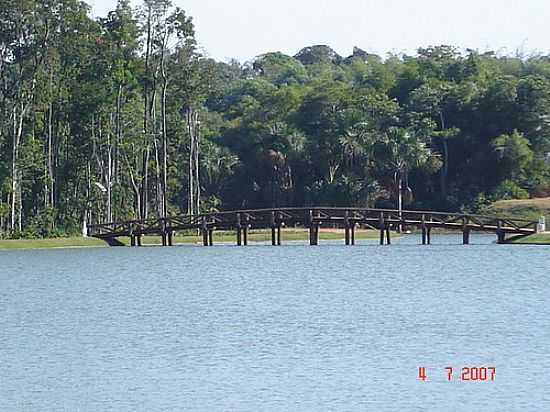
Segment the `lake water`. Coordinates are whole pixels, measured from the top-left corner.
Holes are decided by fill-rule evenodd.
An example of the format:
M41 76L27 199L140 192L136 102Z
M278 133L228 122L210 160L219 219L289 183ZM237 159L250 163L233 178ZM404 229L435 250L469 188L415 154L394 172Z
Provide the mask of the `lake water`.
M383 247L370 240L353 247L325 243L316 248L303 245L204 248L199 246L28 251L0 251L0 411L395 411L550 411L550 247L494 245L494 236L473 236L471 246L461 246L461 236L433 235L433 246L419 246L419 236L410 236ZM461 381L461 367L496 367L495 381ZM418 379L418 367L426 367L427 381ZM454 367L453 380L449 383L445 367Z

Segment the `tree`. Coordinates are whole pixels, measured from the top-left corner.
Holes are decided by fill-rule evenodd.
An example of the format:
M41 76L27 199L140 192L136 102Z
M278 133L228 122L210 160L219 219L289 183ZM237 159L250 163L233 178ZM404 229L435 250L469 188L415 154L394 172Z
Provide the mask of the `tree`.
M376 157L379 161L379 166L382 170L386 170L392 174L398 201L398 208L400 215L403 207L403 192L405 191L412 197L413 192L409 184L409 174L412 169L422 167L427 164L430 158L433 154L424 141L421 140L414 132L409 129L398 127L390 127L373 146L373 150Z
M529 140L521 133L516 130L510 134L504 134L493 140L491 144L497 156L500 169L503 178L516 181L524 176L527 169L533 160L533 154Z

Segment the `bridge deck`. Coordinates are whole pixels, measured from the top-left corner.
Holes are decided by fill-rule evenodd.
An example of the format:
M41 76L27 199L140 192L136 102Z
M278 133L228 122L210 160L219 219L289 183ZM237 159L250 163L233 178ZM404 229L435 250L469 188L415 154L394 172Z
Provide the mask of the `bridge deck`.
M202 232L205 245L212 245L212 232L216 230L236 230L238 244L247 243L247 234L249 229L272 229L272 244L280 244L281 228L287 226L302 226L310 228L310 243L314 245L318 244L319 227L344 228L346 235L346 244L354 244L354 235L356 226L380 230L382 244L386 236L386 241L390 243L390 230L402 227L417 227L422 229L423 244L430 244L431 228L462 230L464 243L468 244L470 231L480 231L496 233L499 243L504 242L507 235L525 236L536 233L538 222L519 219L469 214L423 211L401 211L385 209L318 207L286 208L228 211L196 215L187 215L90 225L87 235L105 240L112 244L117 237L130 237L133 245L140 244L142 235L159 235L164 246L172 243L172 234L177 231L196 229Z

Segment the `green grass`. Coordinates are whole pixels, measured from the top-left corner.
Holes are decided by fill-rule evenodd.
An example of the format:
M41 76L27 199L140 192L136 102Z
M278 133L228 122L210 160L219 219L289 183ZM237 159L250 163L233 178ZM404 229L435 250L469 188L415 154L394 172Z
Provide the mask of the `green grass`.
M529 236L515 241L512 243L523 244L537 244L550 245L550 232L546 232L544 233L540 233Z
M506 200L498 201L489 206L483 213L486 214L503 216L508 217L538 221L540 216L545 216L550 220L550 198L537 198L539 199L516 200Z
M92 238L76 237L67 237L65 238L34 239L0 240L0 250L5 249L37 249L58 248L81 247L106 247L107 245L104 241ZM308 240L308 233L307 229L284 229L282 232L282 242L289 241ZM248 237L250 242L271 242L271 230L255 230L250 232ZM219 243L236 243L236 236L234 232L223 232L214 232L213 240L214 244ZM179 235L174 237L174 244L187 244L202 243L202 237L197 235ZM321 230L320 235L320 240L340 240L344 238L344 230ZM374 230L356 230L356 239L373 239L379 237L379 232ZM161 244L160 237L154 236L146 236L143 240L143 245L157 245ZM118 239L126 245L130 244L129 238L122 237Z
M3 240L0 240L0 249L38 249L76 247L95 247L106 246L105 242L94 238L72 237L65 238L32 239Z

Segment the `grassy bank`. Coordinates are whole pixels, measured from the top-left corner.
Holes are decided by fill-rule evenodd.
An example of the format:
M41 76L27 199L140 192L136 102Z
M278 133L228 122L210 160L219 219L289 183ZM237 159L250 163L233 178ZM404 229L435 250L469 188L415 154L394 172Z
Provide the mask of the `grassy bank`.
M522 244L531 244L550 245L550 232L546 232L544 233L540 233L536 234L517 240L511 243Z
M91 247L106 246L105 242L97 239L78 237L69 237L65 238L32 239L3 240L0 240L0 249L41 249L67 247Z
M487 214L511 217L515 218L532 220L537 221L540 216L545 216L550 220L550 198L537 198L539 199L515 200L504 200L496 202L490 205L483 213Z
M106 243L100 240L92 238L74 237L66 237L68 238L34 239L0 240L0 249L38 249L57 248L80 247L107 247ZM308 229L286 229L282 231L282 241L299 241L308 239ZM271 242L271 230L257 230L249 232L249 242ZM340 240L344 238L344 230L321 229L320 236L320 240ZM221 232L214 232L213 239L214 243L234 243L236 239L234 232ZM187 244L202 243L202 237L197 235L191 235L183 236L179 235L174 237L174 244ZM356 230L356 239L373 239L378 237L378 231L370 230ZM143 240L143 245L160 245L160 237L152 236L146 236ZM131 240L125 237L118 239L124 244L129 245Z

